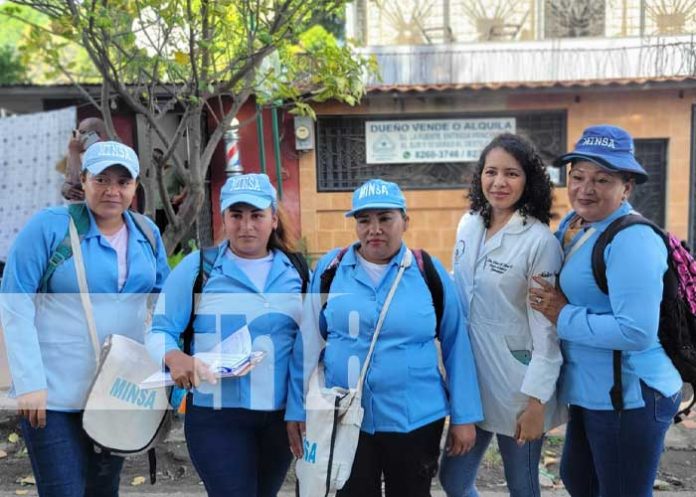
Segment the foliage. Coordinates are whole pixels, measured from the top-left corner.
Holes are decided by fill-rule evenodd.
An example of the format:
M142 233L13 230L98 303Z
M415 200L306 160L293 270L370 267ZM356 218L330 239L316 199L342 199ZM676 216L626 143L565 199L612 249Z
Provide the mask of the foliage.
M21 82L27 82L35 84L61 84L70 83L74 78L82 82L99 83L101 80L86 51L77 44L63 40L60 66L56 66L55 61L50 64L45 61L41 52L47 38L53 38L54 43L58 43L61 38L51 34L51 21L49 17L27 6L21 6L5 3L0 6L0 22L4 28L0 32L0 46L9 46L14 48L19 62L25 69L25 75ZM69 66L72 73L70 78L60 70L61 66Z
M170 269L174 269L188 254L199 249L194 240L188 240L188 251L181 250L177 251L172 254L168 256L168 264Z
M0 46L0 85L7 85L11 84L22 83L26 81L26 69L13 48L7 45L5 46Z
M176 246L196 217L204 198L204 181L211 158L220 140L240 108L253 95L259 105L283 105L298 113L313 114L308 101L341 100L353 106L364 93L363 78L367 71L374 71L374 62L354 54L349 46L340 43L321 26L312 27L313 19L329 19L342 14L345 0L103 0L99 2L83 2L79 0L14 0L13 4L32 7L50 19L47 27L32 25L27 46L42 55L44 62L76 83L81 80L80 68L70 51L75 44L85 51L103 82L101 99L95 99L86 91L82 92L102 113L110 133L114 134L109 102L115 97L137 114L142 115L149 129L166 147L164 157L155 167L155 174L142 176L148 198L159 192L170 222L163 238L169 251ZM173 163L187 187L188 195L176 214L171 207L162 179L162 164ZM189 146L188 168L173 154L184 134ZM175 133L167 133L162 118L173 111L182 116ZM201 124L211 115L216 122L206 137ZM22 18L22 12L11 13L16 18Z

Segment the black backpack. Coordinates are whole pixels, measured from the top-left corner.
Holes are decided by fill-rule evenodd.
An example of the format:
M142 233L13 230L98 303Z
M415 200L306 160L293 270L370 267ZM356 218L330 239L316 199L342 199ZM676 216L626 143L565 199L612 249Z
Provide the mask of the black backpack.
M199 270L192 291L192 303L191 314L187 325L180 338L182 345L183 352L190 355L194 332L193 323L195 318L196 300L196 296L200 294L211 272L219 250L217 246L200 249L199 256ZM296 252L283 252L288 258L300 275L302 282L302 294L306 293L309 281L309 268L303 254Z
M621 217L611 223L598 239L593 248L592 257L592 268L595 281L603 293L608 294L604 253L605 249L618 232L632 225L641 224L649 226L663 239L668 251L668 268L663 278L663 294L661 302L658 335L661 344L679 372L684 382L696 388L696 264L687 246L673 235L664 231L654 223L637 214L631 214ZM613 354L613 385L610 391L610 395L614 409L620 411L624 408L622 390L621 365L621 351L615 350ZM677 413L674 420L677 424L689 414L696 401L696 393L688 406Z
M436 337L439 338L440 325L444 310L444 292L442 282L430 256L425 250L419 249L413 249L412 252L421 273L422 274L430 292L436 316ZM320 286L322 310L326 307L329 292L338 267L343 257L351 247L351 245L340 250L321 275Z

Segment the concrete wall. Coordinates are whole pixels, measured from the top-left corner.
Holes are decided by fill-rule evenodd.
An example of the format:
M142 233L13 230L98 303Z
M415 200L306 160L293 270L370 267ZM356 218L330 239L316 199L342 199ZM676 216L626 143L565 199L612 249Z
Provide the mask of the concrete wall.
M593 89L561 93L540 93L462 92L445 95L390 95L370 100L361 107L348 108L337 105L324 105L317 109L317 114L411 114L438 113L445 114L515 110L567 110L567 148L571 150L585 127L593 124L610 123L624 127L636 138L669 138L668 155L666 220L668 229L683 239L688 237L688 226L692 107L696 102L696 89L672 89L666 90L610 88L601 90ZM354 220L343 218L343 212L349 209L351 193L317 193L316 153L309 152L300 156L300 185L302 232L306 238L310 254L317 256L336 246L344 246L354 240ZM425 248L449 266L457 222L468 207L465 189L405 191L411 218L410 230L405 234L405 242L411 246ZM559 188L555 190L554 212L562 216L569 208L566 188Z

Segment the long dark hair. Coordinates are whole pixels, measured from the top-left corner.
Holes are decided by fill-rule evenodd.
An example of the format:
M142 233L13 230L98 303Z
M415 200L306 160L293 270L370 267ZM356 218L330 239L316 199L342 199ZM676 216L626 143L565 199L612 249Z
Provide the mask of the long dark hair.
M536 218L543 223L548 225L551 217L552 193L553 187L545 167L541 158L533 144L521 136L509 133L504 133L493 139L484 149L479 158L476 170L473 176L469 199L471 203L471 211L480 213L486 227L490 227L491 213L490 205L483 192L481 182L481 177L487 156L493 149L500 148L515 158L524 171L526 179L523 193L515 206L525 220L530 215Z
M278 218L277 228L272 231L267 246L268 250L276 249L287 253L297 251L297 240L295 235L289 227L289 218L283 206L279 202L275 212Z

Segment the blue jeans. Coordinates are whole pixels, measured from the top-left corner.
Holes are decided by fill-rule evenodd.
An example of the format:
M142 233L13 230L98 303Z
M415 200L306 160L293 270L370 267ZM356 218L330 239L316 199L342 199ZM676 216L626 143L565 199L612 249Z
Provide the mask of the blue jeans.
M502 459L508 489L511 497L540 497L538 470L543 438L532 442L528 442L519 447L514 438L501 434L497 434L498 445ZM475 484L477 471L494 433L476 427L476 442L472 450L461 456L449 457L445 454L441 462L440 481L448 497L479 497Z
M20 424L29 455L38 491L40 497L117 497L123 458L95 452L92 443L82 429L81 414L55 411L46 411L46 428L32 428L26 419L22 418Z
M236 408L217 409L196 406L187 401L187 412L185 418L185 436L191 460L203 482L209 497L275 497L280 489L292 459L284 418L284 411L258 411Z
M664 444L665 435L678 409L681 398L680 391L668 398L641 382L643 396L646 405L642 408L625 410L621 412L608 410L593 410L571 405L561 465L561 477L569 494L576 497L652 497L652 490Z

